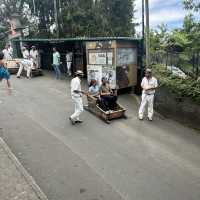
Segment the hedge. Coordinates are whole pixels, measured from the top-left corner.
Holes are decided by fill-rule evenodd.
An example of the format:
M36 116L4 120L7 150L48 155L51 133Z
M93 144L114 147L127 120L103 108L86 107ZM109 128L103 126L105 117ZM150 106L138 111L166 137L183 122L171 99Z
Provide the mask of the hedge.
M190 77L186 78L187 79L180 78L176 76L172 75L172 73L166 69L166 67L162 65L154 65L153 68L154 75L158 78L160 85L161 86L165 86L172 92L178 95L176 96L179 97L188 97L192 99L195 102L200 105L200 81L194 79Z

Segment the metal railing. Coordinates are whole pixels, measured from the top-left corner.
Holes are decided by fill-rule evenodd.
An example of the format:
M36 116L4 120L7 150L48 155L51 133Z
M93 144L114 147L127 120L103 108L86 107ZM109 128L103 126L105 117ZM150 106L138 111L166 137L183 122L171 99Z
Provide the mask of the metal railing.
M156 52L152 54L151 55L151 63L154 64L161 64L166 66L167 67L174 67L178 68L184 72L186 74L196 79L200 76L200 52L189 52L185 53L169 52Z

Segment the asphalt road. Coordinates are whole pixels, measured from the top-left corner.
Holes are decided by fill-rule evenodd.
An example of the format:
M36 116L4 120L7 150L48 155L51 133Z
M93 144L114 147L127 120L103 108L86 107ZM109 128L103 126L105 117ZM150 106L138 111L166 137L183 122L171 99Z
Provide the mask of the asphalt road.
M123 119L117 120L108 125L92 114L85 111L82 116L84 123L74 127L69 123L68 118L73 111L73 105L70 97L69 88L69 81L57 81L50 75L45 75L47 76L35 78L31 80L23 79L18 80L12 76L12 80L14 91L10 96L2 83L0 86L0 126L3 138L27 170L34 178L38 184L50 200L169 200L200 200L200 134L196 131L191 129L171 120L156 116L154 122L142 121L141 123L137 118L137 102L131 95L122 95L119 100L128 110L128 119Z

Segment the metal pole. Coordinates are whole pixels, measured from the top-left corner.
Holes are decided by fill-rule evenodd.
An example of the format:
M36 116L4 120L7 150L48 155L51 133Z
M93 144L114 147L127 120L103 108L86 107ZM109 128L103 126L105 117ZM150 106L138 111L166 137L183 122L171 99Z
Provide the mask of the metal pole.
M145 15L144 10L144 0L142 0L142 37L144 41L145 35L145 29L144 16L145 18L144 13Z
M36 12L35 0L33 0L33 6L34 10L34 14L35 16Z
M149 68L150 66L150 35L149 26L150 28L149 23L149 0L145 0L145 4L146 16L146 67Z
M145 49L145 7L144 9L145 4L144 0L142 0L142 55L141 70L140 74L141 78L140 76L141 80L144 74L144 63Z
M55 19L56 31L57 38L59 38L59 30L58 17L57 3L57 0L54 0L54 15Z

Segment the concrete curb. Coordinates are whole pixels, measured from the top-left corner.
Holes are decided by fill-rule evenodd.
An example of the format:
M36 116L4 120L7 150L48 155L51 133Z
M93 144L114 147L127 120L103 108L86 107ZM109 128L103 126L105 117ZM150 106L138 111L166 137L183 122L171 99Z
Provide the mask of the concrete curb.
M25 179L27 183L33 190L36 194L39 199L42 200L48 200L47 196L44 194L40 188L36 183L32 176L30 175L29 174L19 161L12 152L8 146L0 136L0 144L3 148L5 152L6 152L8 156L16 167L17 169L22 175Z

